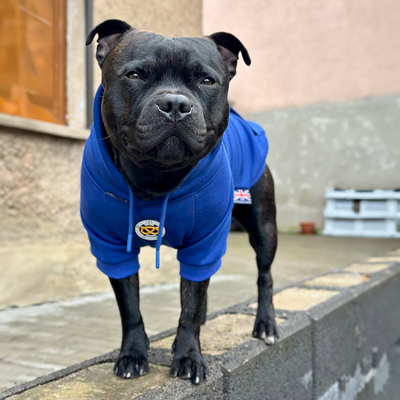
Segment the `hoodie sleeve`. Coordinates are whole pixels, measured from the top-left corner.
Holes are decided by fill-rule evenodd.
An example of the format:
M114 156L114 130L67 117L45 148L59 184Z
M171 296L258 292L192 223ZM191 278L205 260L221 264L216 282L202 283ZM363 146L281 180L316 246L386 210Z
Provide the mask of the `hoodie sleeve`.
M221 169L212 182L204 189L195 195L195 220L194 227L189 237L185 240L183 248L178 250L178 259L180 262L180 273L181 277L190 281L202 281L207 279L217 272L221 265L221 258L226 253L227 237L230 229L231 215L233 204L233 183L229 169L229 167L226 163Z
M105 217L104 208L104 193L92 179L83 165L81 177L81 216L83 224L88 234L92 254L97 260L97 265L100 270L110 278L119 279L130 276L138 272L139 268L139 264L138 259L139 249L133 248L129 254L126 250L126 241L121 240L110 228Z

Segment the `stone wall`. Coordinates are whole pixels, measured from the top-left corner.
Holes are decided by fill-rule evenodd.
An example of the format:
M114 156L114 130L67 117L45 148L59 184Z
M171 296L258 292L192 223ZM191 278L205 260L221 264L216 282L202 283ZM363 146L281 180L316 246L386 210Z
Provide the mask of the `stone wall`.
M323 211L325 204L324 192L335 188L365 190L372 189L391 189L400 188L400 96L387 96L371 98L343 103L317 104L312 106L271 110L252 114L247 117L261 124L265 129L270 145L267 161L275 180L276 190L276 199L278 207L277 218L280 230L298 230L300 221L314 220L318 228L323 228Z

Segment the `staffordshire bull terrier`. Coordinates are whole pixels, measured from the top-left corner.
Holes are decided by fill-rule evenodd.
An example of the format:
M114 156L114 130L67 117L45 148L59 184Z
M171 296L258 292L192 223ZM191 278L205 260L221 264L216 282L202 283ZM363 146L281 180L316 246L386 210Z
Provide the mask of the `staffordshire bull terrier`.
M253 335L269 344L274 344L278 337L272 300L272 279L270 270L277 244L273 179L265 162L269 145L261 126L244 120L229 106L227 97L230 80L235 76L239 52L246 64L250 66L250 58L246 49L236 37L228 33L220 32L201 38L169 38L136 29L121 20L107 20L92 30L87 39L88 46L98 34L96 57L102 72L102 82L95 99L92 132L85 146L82 169L81 214L98 267L110 278L121 316L123 335L121 349L114 368L115 375L126 378L133 378L149 373L147 351L149 344L139 307L138 255L141 247L150 245L156 248L156 265L158 269L160 244L177 248L181 279L181 314L173 349L173 359L170 371L172 376L190 380L196 384L207 378L207 365L202 356L199 338L201 323L205 321L206 295L210 277L219 269L224 252L232 214L249 233L250 242L256 253L258 269L258 306Z

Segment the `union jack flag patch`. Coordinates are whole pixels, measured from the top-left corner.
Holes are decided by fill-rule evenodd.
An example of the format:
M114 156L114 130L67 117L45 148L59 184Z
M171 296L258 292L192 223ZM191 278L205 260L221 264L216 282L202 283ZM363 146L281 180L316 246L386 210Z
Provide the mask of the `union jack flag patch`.
M241 189L238 189L234 190L234 203L237 204L251 204L252 202L250 191L247 189L248 190Z

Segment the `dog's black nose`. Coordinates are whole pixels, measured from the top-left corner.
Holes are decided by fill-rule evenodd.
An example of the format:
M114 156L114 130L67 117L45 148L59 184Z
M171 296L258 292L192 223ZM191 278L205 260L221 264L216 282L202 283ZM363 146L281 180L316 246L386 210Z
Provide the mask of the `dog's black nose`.
M165 94L158 99L157 99L156 103L160 112L170 119L177 121L183 119L191 113L192 109L192 104L186 96L177 94Z

